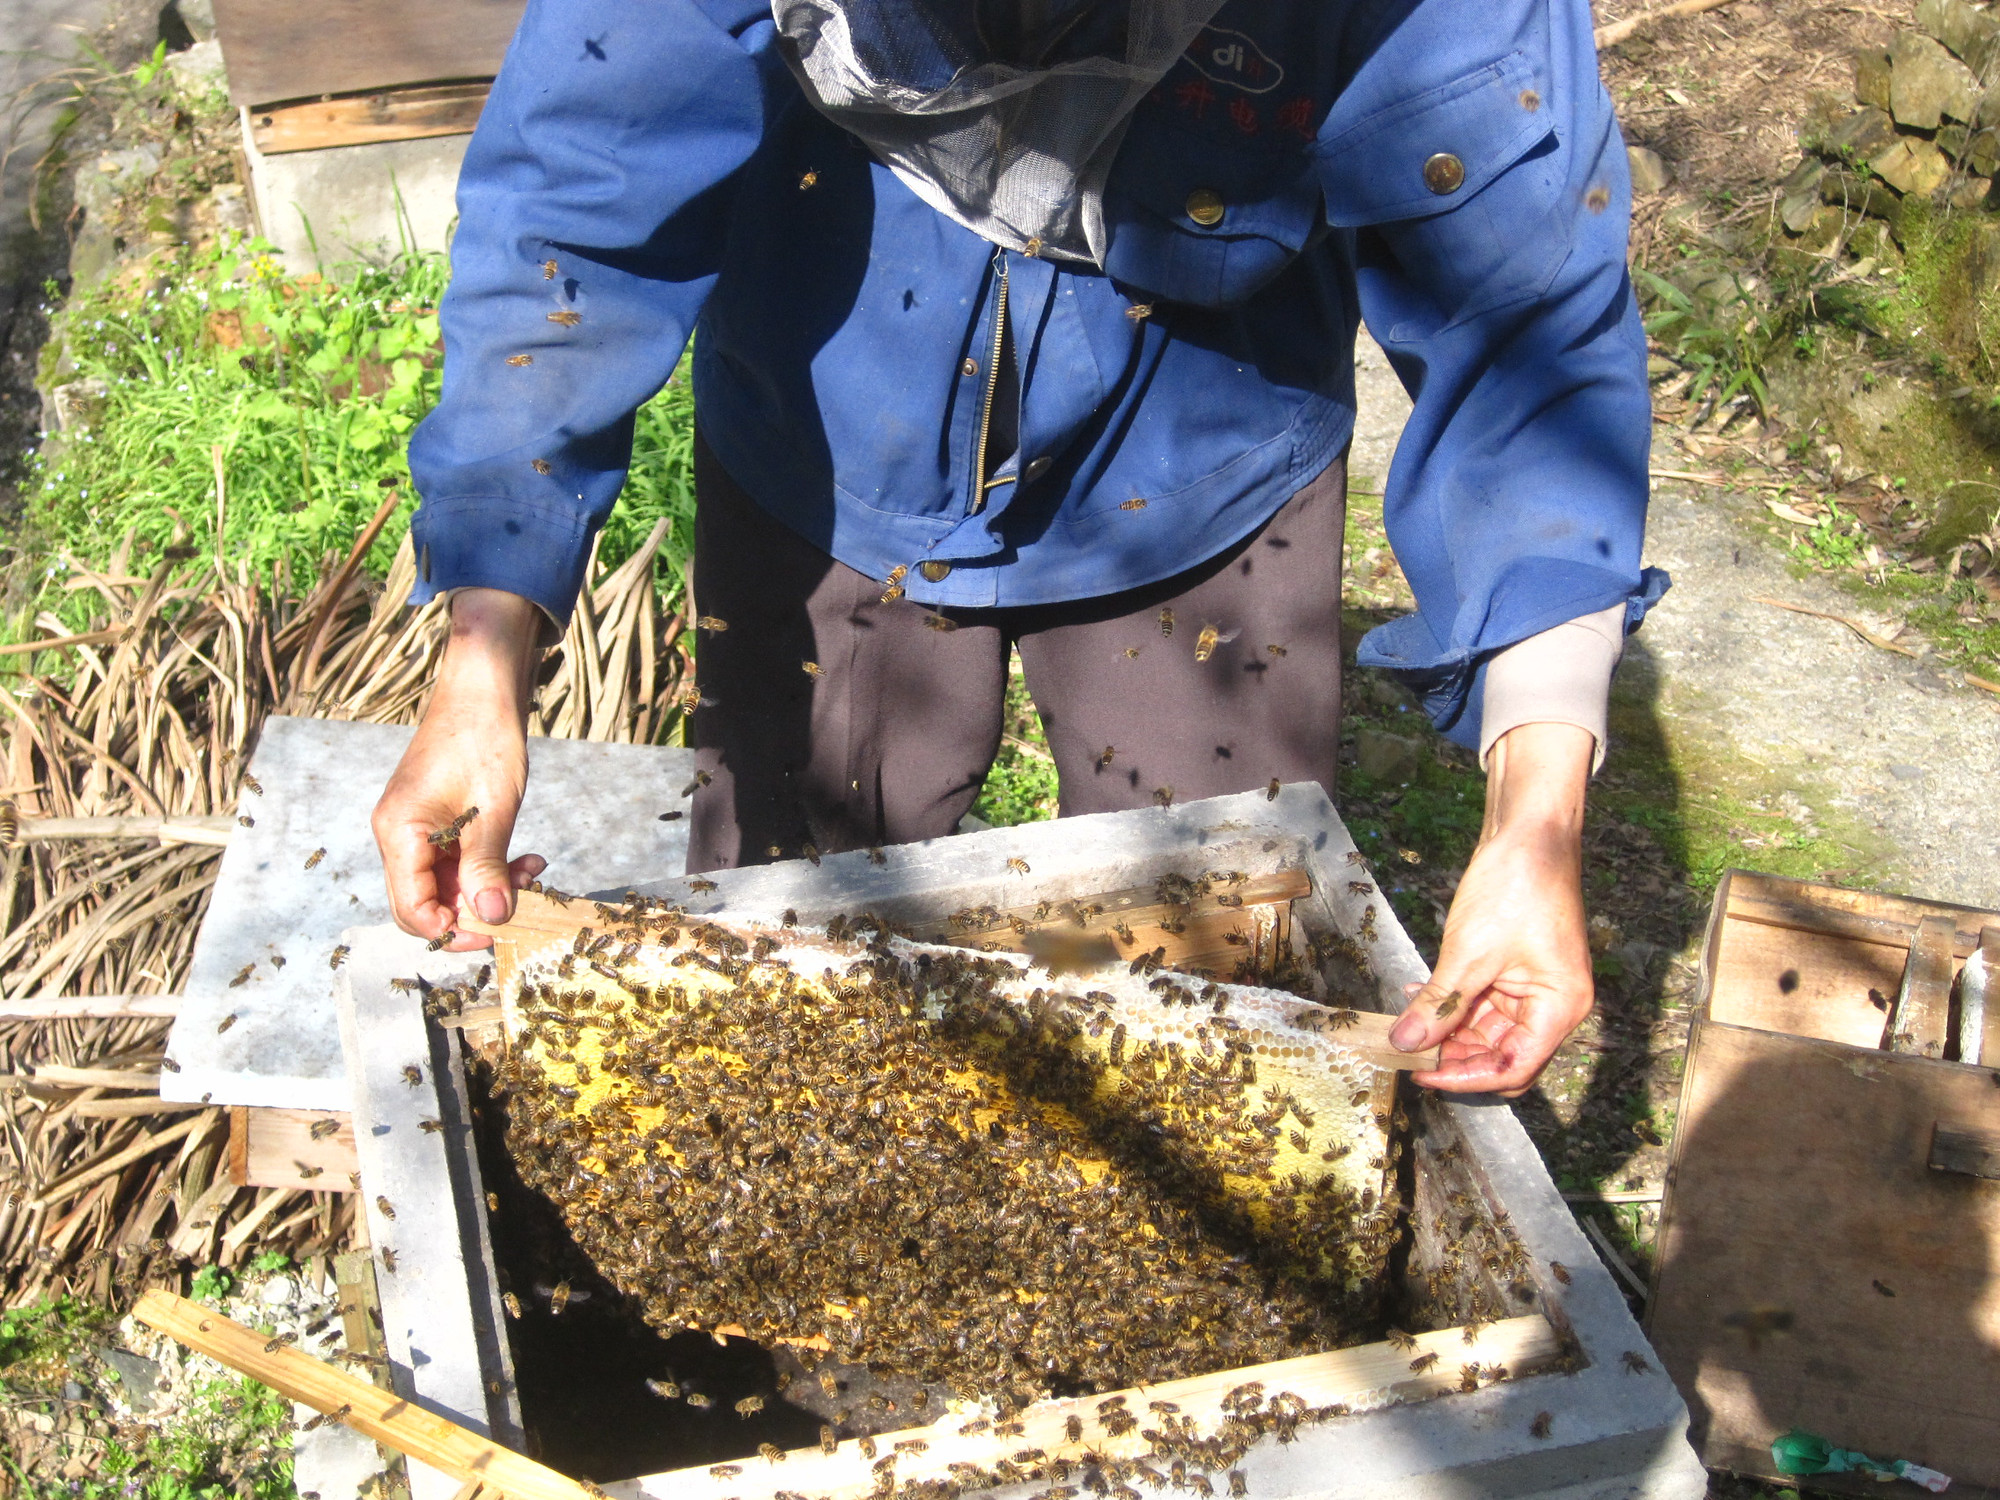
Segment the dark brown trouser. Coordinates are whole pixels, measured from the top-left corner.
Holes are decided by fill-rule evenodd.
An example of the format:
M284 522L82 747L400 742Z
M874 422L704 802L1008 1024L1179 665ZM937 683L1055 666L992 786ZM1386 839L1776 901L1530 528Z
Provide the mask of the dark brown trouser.
M834 560L759 509L696 438L695 594L701 614L726 620L727 631L702 633L697 674L704 700L693 721L698 766L713 776L693 797L689 873L797 856L809 840L821 853L949 835L974 802L1001 741L1009 648L1017 648L1058 769L1063 815L1150 806L1161 787L1180 802L1306 779L1334 788L1340 712L1340 578L1345 499L1345 459L1337 460L1246 541L1180 575L1119 594L1058 605L950 612L955 631L928 628L922 606L879 602L884 586ZM1233 635L1201 663L1194 658L1204 624ZM1173 610L1173 634L1162 633L1161 610Z

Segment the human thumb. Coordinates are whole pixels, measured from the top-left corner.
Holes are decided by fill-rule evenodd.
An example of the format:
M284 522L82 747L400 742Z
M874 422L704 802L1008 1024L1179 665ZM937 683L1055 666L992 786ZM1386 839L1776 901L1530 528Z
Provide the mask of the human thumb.
M1406 987L1411 992L1408 1007L1389 1032L1389 1043L1399 1051L1417 1052L1439 1044L1466 1021L1471 1008L1468 997L1476 998L1490 985L1490 977L1476 977L1468 972L1444 969L1442 965L1426 984Z
M460 834L458 879L461 901L469 905L482 921L502 924L511 917L513 906L513 883L507 863L507 846L511 831L511 820L497 815L474 816Z

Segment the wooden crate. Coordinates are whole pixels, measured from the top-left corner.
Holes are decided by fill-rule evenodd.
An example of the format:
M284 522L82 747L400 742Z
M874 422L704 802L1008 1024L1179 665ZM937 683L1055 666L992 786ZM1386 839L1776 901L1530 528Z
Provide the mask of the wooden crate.
M1969 953L2000 938L2000 913L1729 871L1715 897L1662 1215L1648 1333L1691 1407L1690 1435L1708 1466L1773 1478L1770 1441L1795 1426L1879 1458L1906 1458L1954 1476L1953 1494L2000 1494L2000 1103L2000 1016L1986 1015L1983 1067L1957 1062L1955 979Z

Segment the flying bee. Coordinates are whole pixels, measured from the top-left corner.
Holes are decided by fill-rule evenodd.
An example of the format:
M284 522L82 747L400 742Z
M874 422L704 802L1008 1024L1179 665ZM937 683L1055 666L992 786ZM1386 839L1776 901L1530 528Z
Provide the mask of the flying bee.
M533 361L533 354L521 353L506 357L505 363L510 366L521 367L532 365Z
M824 676L824 668L815 661L803 660L801 664L801 669L806 675L816 678Z
M801 191L809 190L817 183L819 174L816 169L809 168L801 176L798 186Z
M1288 654L1287 647L1281 644L1271 643L1266 646L1266 652L1274 658L1283 658Z
M403 1066L401 1071L404 1081L411 1087L421 1086L423 1080L423 1074L421 1068L416 1065L412 1064Z
M327 849L323 846L315 849L307 858L303 867L307 872L313 870L320 864L327 854Z
M239 987L246 983L253 973L255 966L254 962L243 967L229 982L229 988Z
M314 1140L325 1140L337 1133L341 1122L337 1116L327 1116L313 1122L308 1129L309 1137Z
M1536 1414L1530 1425L1529 1432L1533 1438L1546 1440L1551 1436L1553 1417L1553 1413L1545 1410Z
M761 1457L774 1464L786 1461L786 1452L773 1443L765 1442L758 1445L758 1452Z
M1223 633L1215 623L1205 623L1198 635L1194 656L1197 662L1205 662L1210 658L1217 645L1232 642L1241 634L1240 630Z
M516 1295L511 1291L503 1292L502 1301L508 1316L515 1320L521 1319L523 1315L522 1308Z
M733 1408L738 1416L746 1419L763 1411L766 1404L763 1396L754 1394L736 1401Z
M458 841L464 829L480 810L475 806L463 811L444 827L434 831L427 836L429 842L438 847L446 847Z
M1030 866L1026 860L1018 857L1012 857L1006 860L1006 867L1009 871L1022 876L1030 874Z
M298 1171L298 1175L301 1180L310 1180L322 1174L325 1168L317 1166L309 1166L304 1163L295 1160L294 1164Z
M731 1478L740 1475L743 1471L739 1465L731 1464L718 1464L707 1470L711 1477L720 1478ZM649 1381L649 1385L655 1384Z
M1136 659L1141 652L1142 648L1137 646L1124 648L1123 655L1128 659Z
M443 1123L439 1120L427 1118L420 1120L420 1129L423 1133L430 1134L441 1133L444 1128Z
M1628 1372L1636 1374L1651 1373L1652 1367L1643 1354L1633 1350L1623 1351L1621 1360Z
M887 863L885 851L880 846L871 846L867 851L867 856L871 864L883 867Z
M680 795L684 798L690 797L698 788L709 785L712 781L712 773L706 770L697 770L694 774L693 780L685 787Z
M716 882L700 877L689 878L688 884L690 891L696 893L705 893L713 891L719 888Z
M582 320L580 315L572 309L565 308L546 313L546 320L564 327L573 327L579 324Z
M376 1206L384 1218L391 1220L396 1219L396 1212L391 1202L385 1196L377 1195Z
M1157 618L1163 637L1170 638L1173 634L1175 626L1174 611L1170 608L1163 608L1159 613Z
M531 467L537 474L546 476L552 472L552 467L546 459L538 457L531 460Z
M705 1411L711 1409L714 1403L712 1398L701 1392L695 1391L686 1393L684 1397L685 1403L696 1410Z
M1149 503L1145 498L1135 496L1121 503L1119 509L1127 511L1137 511L1145 509ZM1134 310L1128 308L1128 317Z
M223 1018L216 1028L218 1035L225 1033L235 1024L238 1018L237 1013L231 1012Z
M1279 778L1274 776L1270 780L1265 789L1266 801L1275 801L1281 789L1281 783Z
M1439 1361L1440 1356L1435 1351L1422 1354L1409 1362L1409 1368L1413 1373L1422 1374L1433 1368Z
M955 631L958 627L957 623L944 615L932 612L928 612L923 615L924 623L927 627L940 632L948 632Z
M255 826L255 819L247 814L238 816L237 821L239 825L247 828Z
M552 258L545 261L542 266L543 280L553 280L558 273L558 266L556 261Z
M727 621L719 617L705 614L698 616L696 623L698 629L718 633L727 631L729 627Z
M1551 1273L1559 1283L1566 1286L1571 1284L1571 1271L1561 1262L1553 1260L1549 1262Z
M264 795L264 790L259 782L252 776L247 773L241 778L241 784L245 790L260 796Z
M396 1273L398 1260L397 1251L385 1247L381 1252L381 1257L384 1268L392 1274Z
M1174 788L1170 785L1165 785L1154 789L1153 800L1157 806L1170 807L1174 799Z

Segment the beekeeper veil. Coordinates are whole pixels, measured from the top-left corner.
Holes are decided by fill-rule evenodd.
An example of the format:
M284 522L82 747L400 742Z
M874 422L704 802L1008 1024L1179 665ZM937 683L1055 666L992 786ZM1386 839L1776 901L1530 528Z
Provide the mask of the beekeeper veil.
M1102 192L1132 112L1220 8L1221 0L772 0L787 60L817 108L860 139L913 190L940 211L997 245L1098 265L1104 250Z

